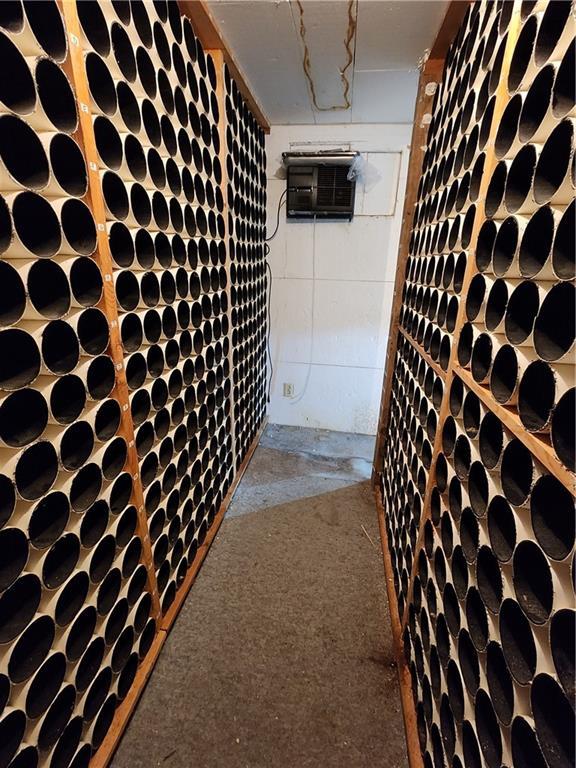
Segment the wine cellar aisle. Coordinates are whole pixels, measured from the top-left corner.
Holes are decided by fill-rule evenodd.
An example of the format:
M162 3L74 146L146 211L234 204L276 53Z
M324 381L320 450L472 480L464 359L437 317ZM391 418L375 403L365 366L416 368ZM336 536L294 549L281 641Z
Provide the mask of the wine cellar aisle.
M574 12L571 2L472 2L450 48L439 86L420 93L431 118L420 156L414 159L415 205L397 280L398 306L389 374L384 392L375 473L392 616L409 693L404 702L412 764L428 768L474 766L528 768L574 765L574 580L576 576L574 497L575 187Z
M266 368L265 185L264 136L218 50L206 51L176 2L46 2L3 3L0 12L0 46L9 77L2 78L0 90L0 360L0 547L0 766L79 768L106 764L221 519L264 420Z

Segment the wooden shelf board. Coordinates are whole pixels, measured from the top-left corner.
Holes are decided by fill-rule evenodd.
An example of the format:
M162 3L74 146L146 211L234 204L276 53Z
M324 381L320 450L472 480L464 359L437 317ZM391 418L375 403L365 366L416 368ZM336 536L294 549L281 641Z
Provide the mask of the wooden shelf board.
M576 476L560 462L548 438L544 435L536 434L528 432L523 425L516 410L502 405L496 402L488 388L476 382L470 372L458 365L454 365L454 372L469 389L473 391L490 411L496 415L499 419L531 452L571 493L575 494Z
M406 332L403 328L399 327L399 332L414 348L425 361L437 374L444 382L447 377L447 372L443 370L441 366L435 361L434 361L427 351Z

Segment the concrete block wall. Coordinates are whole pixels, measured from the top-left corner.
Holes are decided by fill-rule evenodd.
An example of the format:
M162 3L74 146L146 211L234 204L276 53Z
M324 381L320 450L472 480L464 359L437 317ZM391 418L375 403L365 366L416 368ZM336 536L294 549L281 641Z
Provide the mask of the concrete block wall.
M364 180L357 183L354 220L350 222L286 222L284 206L281 211L278 233L270 243L269 262L273 273L271 308L271 348L273 367L269 418L272 423L312 427L366 434L375 434L377 422L393 292L411 133L410 124L344 124L332 125L273 126L267 140L268 203L268 235L274 231L278 203L287 183L278 176L283 151L297 150L310 151L338 148L358 150L365 158ZM293 397L284 397L284 384L293 384Z

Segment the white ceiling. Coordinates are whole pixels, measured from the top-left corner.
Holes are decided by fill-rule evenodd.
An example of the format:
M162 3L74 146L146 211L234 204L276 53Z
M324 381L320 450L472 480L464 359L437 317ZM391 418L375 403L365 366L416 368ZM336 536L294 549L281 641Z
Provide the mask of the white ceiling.
M449 0L353 0L352 13L357 16L355 34L350 44L354 60L348 71L350 109L319 111L313 105L311 91L303 70L304 46L300 32L301 15L298 0L209 0L209 5L222 33L266 114L272 124L368 122L411 122L416 89L418 62L433 42L447 7ZM339 72L347 60L345 41L348 29L349 0L301 0L306 42L310 57L311 73L318 104L322 108L343 104L343 83Z

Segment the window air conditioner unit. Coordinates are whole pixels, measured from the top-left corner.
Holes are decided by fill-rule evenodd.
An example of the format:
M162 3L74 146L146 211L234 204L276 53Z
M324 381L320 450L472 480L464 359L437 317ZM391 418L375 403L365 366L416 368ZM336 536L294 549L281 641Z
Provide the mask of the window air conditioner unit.
M290 152L283 154L283 162L287 169L287 219L300 221L317 219L334 220L352 220L354 212L355 188L355 180L347 179L350 168L358 152Z

